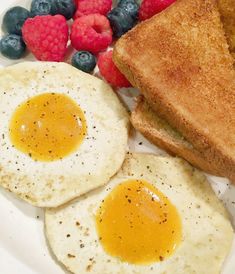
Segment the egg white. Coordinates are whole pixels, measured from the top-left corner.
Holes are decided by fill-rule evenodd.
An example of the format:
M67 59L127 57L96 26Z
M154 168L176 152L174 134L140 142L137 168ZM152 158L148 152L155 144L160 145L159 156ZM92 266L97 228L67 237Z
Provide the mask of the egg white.
M100 79L80 71L65 63L27 62L8 67L0 70L0 119L1 123L0 128L0 185L13 192L21 198L34 205L42 207L56 207L88 191L106 183L113 174L120 168L125 157L127 147L129 118L125 109L111 88ZM87 134L82 143L76 151L60 160L49 162L35 161L14 147L9 138L9 122L17 106L34 96L51 92L65 94L79 104L85 115L87 127Z
M86 194L75 201L58 209L46 209L45 220L46 234L50 247L57 258L67 269L76 274L90 273L115 274L119 273L126 274L146 273L163 274L215 274L220 273L223 262L231 247L233 232L226 210L216 196L203 175L181 159L170 157L161 157L145 154L129 154L117 175L112 178L108 185ZM147 265L136 265L123 262L118 258L111 256L105 252L99 241L95 225L95 215L101 202L116 185L129 179L142 179L152 184L165 194L178 210L182 223L183 238L173 255L163 261Z

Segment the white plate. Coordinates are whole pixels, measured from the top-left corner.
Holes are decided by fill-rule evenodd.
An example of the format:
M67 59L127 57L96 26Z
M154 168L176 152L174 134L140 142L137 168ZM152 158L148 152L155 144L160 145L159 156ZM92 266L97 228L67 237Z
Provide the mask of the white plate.
M67 272L57 264L47 246L44 235L43 222L43 210L33 207L18 199L11 194L0 188L0 214L1 218L0 231L0 274L63 274ZM216 177L208 176L209 179L218 196L223 200L231 215L231 220L235 226L235 187L231 186L226 179ZM130 148L132 151L149 152L158 154L163 152L152 145L138 133L133 131L130 143ZM233 248L224 265L223 274L235 274L235 240ZM1 14L9 7L15 5L15 0L1 0L0 9ZM125 102L131 107L133 100L130 96L133 92L125 91L121 91ZM0 66L6 66L15 63L0 56ZM29 0L16 1L18 5L29 6ZM33 59L29 55L26 60ZM144 144L139 145L140 141ZM224 243L218 243L219 246ZM207 261L211 258L205 258Z

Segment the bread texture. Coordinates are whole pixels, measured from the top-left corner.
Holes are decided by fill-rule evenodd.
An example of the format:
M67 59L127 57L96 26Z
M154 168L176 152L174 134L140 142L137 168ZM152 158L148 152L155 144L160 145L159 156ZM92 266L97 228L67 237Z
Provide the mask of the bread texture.
M160 117L167 120L172 127L177 129L194 147L202 157L222 175L235 181L235 74L233 67L233 59L229 51L216 1L212 0L179 0L162 12L138 25L120 39L116 44L114 51L114 61L119 68L133 85L141 90L153 110L157 112Z
M131 115L131 120L132 124L136 130L140 131L146 138L154 144L161 148L165 150L170 154L179 156L183 158L189 162L196 167L211 174L219 176L221 175L216 167L212 167L188 141L178 131L171 127L167 121L159 117L156 112L152 110L152 109L143 96L139 96L137 100L136 106Z
M226 34L230 49L230 51L235 61L235 0L218 0L218 5L221 16L221 19L223 23L225 32Z

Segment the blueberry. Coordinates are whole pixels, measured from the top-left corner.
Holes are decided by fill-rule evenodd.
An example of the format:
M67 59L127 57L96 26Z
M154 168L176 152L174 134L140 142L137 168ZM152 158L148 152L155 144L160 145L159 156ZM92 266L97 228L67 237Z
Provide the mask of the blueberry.
M12 34L7 34L1 39L0 44L0 51L2 55L10 59L18 59L22 57L25 52L26 48L26 46L21 36L20 35Z
M30 14L28 10L22 7L18 6L17 6L8 10L5 14L3 18L3 20L2 27L5 32L12 34L16 34L20 35L22 34L21 30L24 23L27 18L30 17Z
M120 37L129 30L135 25L136 20L134 20L132 16L129 14L123 9L119 7L117 7L113 9L107 14L107 17L109 20L111 27L112 28L114 37L118 38Z
M76 10L75 1L73 0L53 0L55 1L56 9L56 14L60 14L62 15L68 20L72 18Z
M136 19L138 18L139 4L134 0L120 0L118 3L118 7L122 8L123 9L129 14L134 18L132 19Z
M52 15L56 14L56 5L55 0L33 0L31 4L31 10L30 8L31 16L34 17L37 15L47 15L51 14Z
M75 53L72 58L72 65L77 68L85 72L89 73L93 71L96 65L96 60L93 54L87 51L79 51Z

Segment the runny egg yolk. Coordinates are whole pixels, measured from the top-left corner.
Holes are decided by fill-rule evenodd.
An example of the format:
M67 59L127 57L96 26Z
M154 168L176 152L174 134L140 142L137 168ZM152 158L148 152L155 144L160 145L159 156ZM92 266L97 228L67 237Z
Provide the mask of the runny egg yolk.
M100 241L105 251L111 255L119 258L123 261L135 264L149 264L155 262L161 261L170 256L180 243L182 236L181 220L176 208L164 194L147 182L142 180L128 180L116 186L102 202L96 214L96 226Z
M11 141L16 148L32 157L33 159L41 161L51 161L61 159L76 150L83 140L86 133L86 122L83 112L79 106L70 98L67 95L54 93L46 93L34 97L23 103L16 109L10 122L9 132Z

